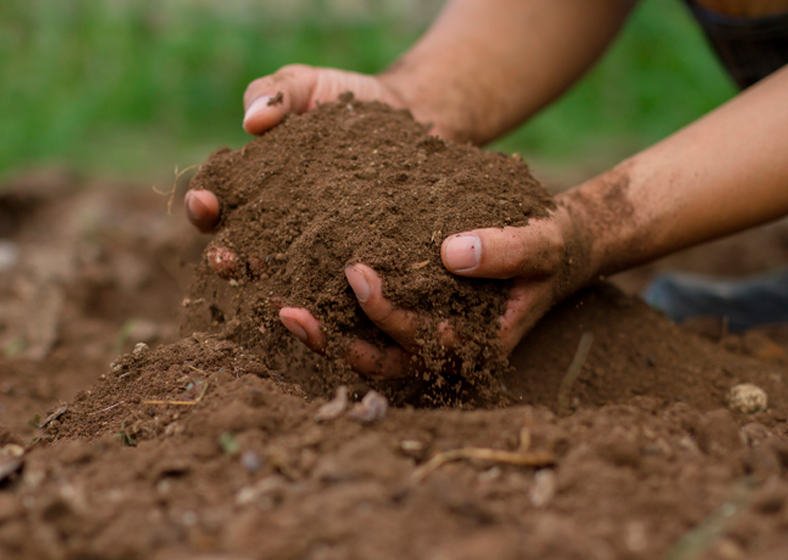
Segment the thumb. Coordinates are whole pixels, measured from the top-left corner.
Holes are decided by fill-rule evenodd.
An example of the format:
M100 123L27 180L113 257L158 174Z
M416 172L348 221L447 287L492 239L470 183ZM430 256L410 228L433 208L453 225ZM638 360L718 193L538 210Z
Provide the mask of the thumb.
M317 83L317 69L304 65L290 65L282 68L274 74L255 80L249 84L244 95L245 116L243 122L244 129L251 134L260 135L278 124L288 112L303 113L308 110L311 98Z
M555 222L549 219L535 220L524 227L513 227L478 229L453 235L444 240L441 249L441 256L445 267L451 272L462 276L483 278L506 279L521 276L535 278L549 274L557 268L565 253L565 244Z

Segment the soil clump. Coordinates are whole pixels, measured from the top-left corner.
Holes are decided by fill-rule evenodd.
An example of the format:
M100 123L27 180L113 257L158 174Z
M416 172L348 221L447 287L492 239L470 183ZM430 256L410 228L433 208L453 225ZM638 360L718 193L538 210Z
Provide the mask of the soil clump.
M526 225L530 219L544 218L555 205L548 194L534 179L521 159L443 141L428 134L428 128L415 122L409 113L380 104L358 102L347 93L336 102L325 104L302 116L288 116L283 123L238 150L217 150L194 177L190 186L215 192L222 203L220 228L199 270L199 280L190 298L203 304L191 306L186 330L215 329L221 321L240 320L234 340L246 346L262 348L263 355L292 353L291 336L278 321L277 310L280 305L306 307L318 318L330 341L329 356L341 357L347 337L360 337L383 345L392 343L363 313L345 279L344 267L360 261L373 267L384 280L384 295L400 307L417 311L423 319L419 327L425 344L416 358L424 380L420 395L432 394L440 403L468 399L470 386L475 397L497 405L497 378L506 366L497 353L499 322L511 286L507 282L457 277L444 270L439 251L445 236L476 228ZM441 345L437 331L441 320L449 320L461 341L449 352ZM345 371L328 363L319 371L329 390ZM216 280L217 273L230 283Z

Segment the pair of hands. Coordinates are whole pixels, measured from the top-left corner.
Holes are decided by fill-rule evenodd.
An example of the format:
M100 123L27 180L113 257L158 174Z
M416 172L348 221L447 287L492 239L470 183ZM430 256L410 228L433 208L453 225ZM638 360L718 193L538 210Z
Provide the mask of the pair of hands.
M590 277L579 264L583 259L575 259L574 266L567 252L582 254L575 214L568 204L559 202L558 208L549 218L532 221L528 226L479 229L450 236L443 241L441 249L442 262L449 271L460 276L499 279L513 279L513 288L505 312L500 318L501 353L507 357L524 336L554 304L585 284ZM273 75L256 80L250 84L244 96L245 114L243 125L248 133L258 135L277 125L287 113L302 113L313 109L317 103L333 100L346 91L352 91L357 99L382 101L396 107L405 108L404 98L384 77L370 76L336 70L295 65L285 67ZM347 340L345 359L357 373L371 378L390 379L408 375L411 355L418 352L417 334L418 318L413 311L398 308L382 295L383 281L369 265L357 264L345 268L345 275L362 308L374 323L398 343L383 350L361 340ZM306 308L283 307L279 313L283 325L313 351L323 353L327 347L327 341L318 321ZM186 194L185 206L188 219L203 233L212 232L219 220L220 203L212 192L193 189ZM441 333L443 345L450 349L456 340L450 324L444 324ZM439 124L432 129L438 135L450 138L449 127L442 128ZM420 115L416 107L408 107L419 121L429 120L429 115ZM280 103L268 104L280 91L283 95Z

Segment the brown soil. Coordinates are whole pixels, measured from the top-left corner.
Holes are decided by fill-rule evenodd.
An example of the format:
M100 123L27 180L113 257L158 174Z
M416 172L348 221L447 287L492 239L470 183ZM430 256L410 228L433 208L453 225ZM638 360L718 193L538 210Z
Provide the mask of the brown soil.
M737 337L695 325L699 338L610 286L595 287L554 309L514 354L512 371L502 378L508 399L523 404L491 410L390 408L384 419L365 425L345 416L319 424L314 417L324 402L309 385L294 383L289 371L272 368L258 350L222 337L232 320L212 334L191 334L177 341L174 317L191 274L178 261L198 262L203 243L181 218L167 218L163 200L148 191L82 181L60 174L21 177L0 190L0 235L19 249L19 261L0 276L0 518L0 558L237 559L270 558L481 558L778 560L788 553L788 455L785 350L770 337L778 328ZM768 392L769 410L752 414L728 411L724 398L730 387L748 380ZM558 411L560 384L585 332L595 335L590 354L567 396L568 407ZM436 454L466 448L498 450L497 460L457 459L425 472L424 467ZM739 252L718 246L718 262L738 263ZM27 425L35 413L46 426L39 430ZM767 243L752 246L747 258L754 258ZM367 388L356 382L353 398L361 397ZM787 230L771 230L777 246Z
M346 95L337 102L325 104L305 115L288 117L280 126L236 151L217 150L192 180L192 188L204 188L217 194L222 203L222 221L190 300L203 303L190 306L189 332L223 320L240 321L234 340L246 346L261 348L264 356L277 352L293 337L281 326L272 298L281 304L311 309L334 344L328 355L341 355L342 334L391 343L368 319L354 298L343 273L346 265L361 261L373 267L384 279L384 294L401 307L418 311L423 318L421 337L427 342L420 353L425 379L449 389L441 394L463 394L468 385L495 387L494 375L504 370L496 349L498 325L511 286L506 282L457 277L447 272L440 262L440 245L445 236L475 228L527 224L529 218L545 217L553 204L549 195L531 176L526 165L519 159L445 142L427 134L427 128L415 122L407 111L395 110L378 103L361 103ZM462 341L450 356L435 335L439 321L448 319ZM231 284L224 287L207 261L232 250L220 272ZM331 380L335 373L329 360L320 371L321 380ZM493 391L486 400L499 400ZM446 370L460 373L446 378Z

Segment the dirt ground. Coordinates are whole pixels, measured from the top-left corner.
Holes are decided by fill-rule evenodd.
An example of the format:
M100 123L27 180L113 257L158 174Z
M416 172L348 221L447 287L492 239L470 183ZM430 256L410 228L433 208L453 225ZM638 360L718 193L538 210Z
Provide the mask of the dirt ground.
M315 417L327 401L266 364L258 353L215 334L178 335L178 317L191 274L209 238L193 232L179 212L168 217L165 200L145 187L106 184L51 171L19 176L0 191L0 558L92 559L423 558L446 560L485 558L778 560L788 554L788 396L784 327L730 336L716 323L675 326L639 301L606 284L583 293L553 310L514 355L514 371L503 379L512 406L494 409L390 407L383 418L364 423L343 412L319 423ZM759 270L784 261L788 252L788 226L780 224L688 253L615 279L626 291L636 291L656 269L672 266L717 273ZM768 394L768 408L747 414L727 405L731 387L752 382ZM584 334L594 334L589 353L572 386L561 388ZM350 386L350 401L359 400L370 388L360 381Z

